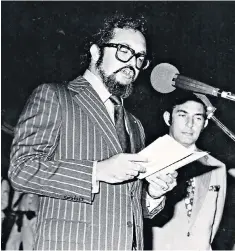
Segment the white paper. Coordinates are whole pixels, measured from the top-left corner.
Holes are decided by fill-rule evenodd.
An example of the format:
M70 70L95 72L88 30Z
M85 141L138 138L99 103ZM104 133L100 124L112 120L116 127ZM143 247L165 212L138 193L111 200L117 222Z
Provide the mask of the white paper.
M151 144L138 153L142 156L147 158L149 162L147 163L140 163L147 169L146 173L141 173L137 178L142 179L156 172L160 172L168 173L173 171L204 156L208 154L207 152L196 152L192 149L190 150L180 144L168 135L164 135L156 140Z

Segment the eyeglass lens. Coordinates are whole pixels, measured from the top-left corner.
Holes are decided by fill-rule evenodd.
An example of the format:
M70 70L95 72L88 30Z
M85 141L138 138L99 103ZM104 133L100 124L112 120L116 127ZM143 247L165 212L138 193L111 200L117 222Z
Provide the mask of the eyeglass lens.
M127 47L125 46L120 46L117 51L117 55L118 59L124 62L128 62L134 55L132 51ZM147 63L144 56L142 55L138 55L140 56L136 56L136 67L139 69L145 68L147 64Z

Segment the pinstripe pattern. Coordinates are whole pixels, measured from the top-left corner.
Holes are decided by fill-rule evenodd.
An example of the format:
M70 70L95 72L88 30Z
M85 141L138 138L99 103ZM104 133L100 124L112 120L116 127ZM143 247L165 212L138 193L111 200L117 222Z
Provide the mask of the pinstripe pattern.
M35 249L46 250L131 250L133 230L133 214L135 219L137 242L137 247L140 251L143 247L142 224L142 209L140 201L142 186L141 180L125 184L115 185L100 182L100 192L94 196L91 192L92 186L92 168L95 160L103 160L122 151L117 136L114 126L110 119L105 107L89 83L83 77L79 77L67 85L44 84L38 87L30 97L17 125L12 147L9 176L15 189L31 193L36 193L40 195L40 206L37 224L37 234L35 242ZM132 152L138 152L144 145L144 133L140 122L131 115L127 113L130 128L131 146Z

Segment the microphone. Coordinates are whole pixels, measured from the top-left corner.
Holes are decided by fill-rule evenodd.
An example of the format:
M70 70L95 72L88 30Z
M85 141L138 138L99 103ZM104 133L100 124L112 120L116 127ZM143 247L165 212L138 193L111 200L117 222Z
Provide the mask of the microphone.
M166 63L162 63L156 66L155 66L151 73L151 75L150 80L152 85L155 90L161 93L168 93L173 91L177 88L179 88L190 91L198 93L207 94L218 97L220 97L234 101L235 101L235 95L230 92L222 91L220 89L190 78L181 75L176 67L170 64Z

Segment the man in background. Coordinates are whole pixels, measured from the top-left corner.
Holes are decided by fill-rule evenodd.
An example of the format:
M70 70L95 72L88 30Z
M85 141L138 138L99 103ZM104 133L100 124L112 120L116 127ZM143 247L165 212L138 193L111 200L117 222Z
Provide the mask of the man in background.
M216 232L217 232L222 215L225 201L226 189L226 170L224 164L210 155L202 158L198 161L192 163L178 170L177 187L167 194L165 208L152 220L153 250L209 250ZM170 108L163 113L164 120L169 129L169 135L185 147L197 151L201 151L197 148L196 143L203 130L205 129L208 123L206 116L206 108L202 102L194 95L188 92L182 93L180 98L170 100Z

